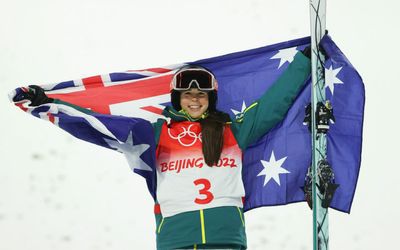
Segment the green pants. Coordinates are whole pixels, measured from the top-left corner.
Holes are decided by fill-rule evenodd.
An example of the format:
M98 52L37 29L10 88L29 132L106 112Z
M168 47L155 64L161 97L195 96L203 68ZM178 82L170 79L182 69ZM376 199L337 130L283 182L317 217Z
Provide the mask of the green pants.
M164 218L159 214L156 215L157 227L157 250L187 249L246 249L246 244L245 223L242 208L231 206L223 206L225 207L208 208L208 209L185 212L169 217Z
M199 245L194 245L185 247L179 249L188 250L188 249L197 250L205 249L212 250L244 250L245 248L240 245L230 244L201 244Z

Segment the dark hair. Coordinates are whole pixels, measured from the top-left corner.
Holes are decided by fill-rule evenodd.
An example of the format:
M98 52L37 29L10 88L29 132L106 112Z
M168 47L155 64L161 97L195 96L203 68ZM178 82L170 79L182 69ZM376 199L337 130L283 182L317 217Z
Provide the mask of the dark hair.
M205 118L200 120L202 131L202 149L204 157L205 163L209 166L217 165L220 158L223 147L224 140L224 127L226 123L231 120L228 114L215 110L213 111L209 110L209 115Z

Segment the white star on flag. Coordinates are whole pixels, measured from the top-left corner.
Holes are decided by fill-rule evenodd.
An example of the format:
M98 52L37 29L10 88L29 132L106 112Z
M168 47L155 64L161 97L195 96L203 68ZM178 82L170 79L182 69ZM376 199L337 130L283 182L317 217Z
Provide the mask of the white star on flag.
M269 162L267 161L261 160L261 162L264 168L257 176L261 176L263 175L265 176L264 183L264 187L272 178L280 187L280 181L279 174L286 174L290 173L289 171L281 167L287 157L285 157L276 161L275 156L273 151L272 150L271 156Z
M243 113L246 108L247 108L245 103L243 100L241 111L239 111L232 109L231 110L234 114L237 120L238 119L239 119Z
M123 153L127 160L129 165L132 170L137 169L141 170L152 171L151 167L143 161L140 157L150 146L151 145L145 144L133 145L133 142L132 131L131 131L125 143L120 143L117 141L110 140L106 139L105 140L109 145L109 146L118 150L118 151Z
M335 69L333 69L332 64L329 69L327 67L325 70L325 88L329 88L333 96L334 90L334 84L343 84L343 83L338 77L337 79L337 74L339 73L342 68L342 67Z
M296 54L298 52L297 47L292 47L294 48L282 49L284 50L279 50L279 52L269 59L280 59L280 63L278 67L279 69L284 63L289 62L289 63L293 61Z

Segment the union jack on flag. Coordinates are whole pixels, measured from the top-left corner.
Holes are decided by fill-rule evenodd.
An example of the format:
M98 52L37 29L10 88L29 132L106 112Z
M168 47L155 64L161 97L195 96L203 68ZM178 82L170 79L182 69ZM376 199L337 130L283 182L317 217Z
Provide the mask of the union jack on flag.
M169 102L170 97L169 83L175 72L186 64L178 64L172 66L160 68L153 68L141 70L130 70L122 72L93 76L81 79L42 86L50 97L73 103L98 113L139 117L145 118L151 122L155 122L161 115L162 111Z
M49 96L94 112L89 112L66 105L61 102L44 104L37 107L29 107L30 101L23 99L24 87L18 88L10 94L10 99L22 110L42 119L49 121L80 139L124 153L132 170L146 178L150 193L155 197L155 153L156 147L151 123L162 117L161 112L170 102L170 93L169 84L175 72L186 64L179 64L166 67L128 71L96 76L53 84L41 85ZM283 121L245 151L243 161L243 178L246 194L244 209L248 210L262 206L281 205L305 200L302 188L308 167L311 163L311 136L307 127L303 125L304 108L310 101L310 80L305 88L299 95ZM328 133L328 159L335 173L335 179L339 186L330 207L349 213L352 204L360 167L364 102L364 86L361 78L355 69L328 35L321 42L328 56L325 64L326 88L326 95L331 101L335 114L336 121ZM267 90L287 67L298 51L309 45L311 38L307 37L264 47L201 60L189 63L204 66L214 73L218 81L218 109L227 113L233 117L238 116Z

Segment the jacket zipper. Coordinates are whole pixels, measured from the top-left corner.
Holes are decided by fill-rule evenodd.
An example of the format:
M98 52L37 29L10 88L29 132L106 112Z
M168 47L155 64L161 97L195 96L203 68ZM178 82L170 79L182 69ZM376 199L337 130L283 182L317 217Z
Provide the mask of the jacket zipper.
M202 240L202 244L205 244L206 242L205 226L204 217L204 213L203 209L200 209L200 216L201 228Z
M237 207L238 212L241 220L242 222L243 227L245 227L245 224L242 213L239 207Z
M157 233L159 234L161 231L162 226L164 222L164 218L162 218L161 222L158 228Z

